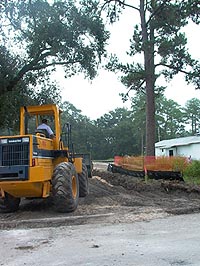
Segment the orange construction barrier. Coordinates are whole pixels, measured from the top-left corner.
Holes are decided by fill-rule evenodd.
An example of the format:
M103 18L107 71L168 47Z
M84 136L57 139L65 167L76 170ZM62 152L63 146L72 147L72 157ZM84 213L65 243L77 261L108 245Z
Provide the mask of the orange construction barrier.
M176 156L178 157L173 156L169 157L162 156L158 157L154 156L122 156L115 156L114 159L114 164L128 170L139 171L168 171L178 171L182 172L185 168L187 166L188 162L187 158Z
M120 165L122 160L123 160L123 157L121 156L115 156L114 159L114 164L116 165Z

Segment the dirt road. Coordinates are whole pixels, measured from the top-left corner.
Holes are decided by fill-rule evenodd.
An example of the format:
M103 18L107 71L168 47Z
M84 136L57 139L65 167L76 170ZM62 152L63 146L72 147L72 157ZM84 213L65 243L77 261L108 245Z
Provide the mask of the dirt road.
M107 165L95 163L93 177L89 180L90 194L85 198L80 198L78 209L74 212L69 214L62 214L53 212L49 200L23 200L21 204L18 212L10 214L0 214L0 229L17 228L29 228L76 224L97 223L118 223L150 220L156 218L160 218L172 215L200 212L200 188L197 186L190 186L183 183L164 181L150 181L147 183L140 179L129 176L111 173L106 171Z

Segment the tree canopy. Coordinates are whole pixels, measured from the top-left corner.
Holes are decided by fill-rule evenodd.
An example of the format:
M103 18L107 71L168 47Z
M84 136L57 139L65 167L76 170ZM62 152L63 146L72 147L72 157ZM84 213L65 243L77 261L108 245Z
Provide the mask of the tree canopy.
M96 74L96 69L101 59L105 52L105 43L109 34L105 31L103 22L100 16L97 2L84 0L75 5L75 2L70 0L62 1L33 0L29 1L9 0L11 1L2 0L1 3L1 12L0 25L1 41L5 47L11 47L14 54L18 54L21 60L18 60L15 65L16 70L13 76L8 78L7 82L1 85L1 92L11 91L24 76L29 73L34 73L36 79L42 79L50 70L54 70L56 65L61 65L64 67L67 78L68 77L78 72L83 72L88 77L93 79Z

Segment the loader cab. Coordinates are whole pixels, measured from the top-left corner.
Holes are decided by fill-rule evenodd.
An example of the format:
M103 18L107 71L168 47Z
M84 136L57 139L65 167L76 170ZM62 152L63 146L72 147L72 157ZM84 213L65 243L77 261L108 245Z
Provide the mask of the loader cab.
M27 106L21 107L20 112L20 135L34 135L38 133L40 133L42 137L48 138L47 134L43 131L43 132L37 130L37 128L41 122L44 117L48 119L48 123L55 135L55 138L50 140L54 143L54 149L59 149L60 147L60 137L61 133L60 122L60 116L62 111L55 105L53 104L49 104L51 105L31 106Z

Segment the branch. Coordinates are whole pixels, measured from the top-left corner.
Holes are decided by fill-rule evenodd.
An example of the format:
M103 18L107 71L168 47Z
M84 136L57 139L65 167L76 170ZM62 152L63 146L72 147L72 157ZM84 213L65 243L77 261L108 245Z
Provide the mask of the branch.
M139 91L139 90L145 82L145 78L136 88L131 87L134 85L130 85L128 88L128 92L124 95L124 99L125 98L129 96L129 92L133 89L137 91Z
M160 64L156 64L155 67L155 68L159 66L163 66L169 68L170 69L177 70L177 71L185 74L189 74L191 73L182 69L180 69L177 67L170 65L169 65L162 63L158 63Z
M81 62L78 60L74 60L58 62L54 62L46 64L38 65L36 64L39 62L44 59L47 55L52 55L49 53L47 53L42 55L36 60L36 59L33 60L28 64L23 67L22 68L15 77L11 80L6 88L6 91L12 91L13 89L23 77L27 72L32 71L36 71L47 68L48 67L58 65L65 65L75 63Z
M125 3L124 1L116 0L108 0L103 4L102 9L108 4L112 2L115 2L115 5L117 1L120 5L121 5L132 8L138 11L139 11L139 8L136 7Z
M21 69L13 79L11 80L6 88L7 91L12 91L13 89L23 77L27 72L33 70L34 66L40 61L44 59L46 57L52 54L49 52L47 52L45 53L40 56L39 56L31 61L31 62L22 67Z
M30 70L34 71L43 69L51 66L60 65L67 65L76 63L80 62L79 63L81 62L79 60L75 61L72 60L70 61L54 62L46 64L35 66L31 69Z
M24 75L26 73L31 70L31 64L27 64L29 65L26 65L23 67L22 68L15 77L11 80L6 88L6 91L12 91L13 89L18 83L22 78Z
M38 52L38 54L34 60L31 62L34 64L38 63L38 62L43 60L44 59L49 56L55 56L55 52L54 54L50 51L46 50L48 51L40 55ZM44 49L43 51L45 51ZM41 54L41 51L40 52Z

